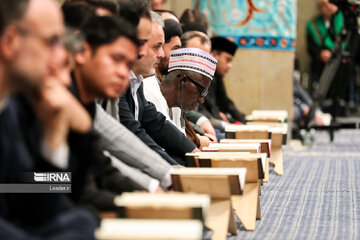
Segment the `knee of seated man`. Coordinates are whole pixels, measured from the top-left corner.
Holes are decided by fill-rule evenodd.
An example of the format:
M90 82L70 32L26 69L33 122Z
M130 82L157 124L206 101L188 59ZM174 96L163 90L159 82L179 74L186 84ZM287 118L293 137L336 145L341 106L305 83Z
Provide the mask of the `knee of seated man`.
M83 209L75 208L77 209L72 209L63 215L62 219L62 223L64 223L66 228L64 229L71 229L81 233L81 234L83 238L81 239L93 239L95 230L98 226L99 224L94 215L89 212L89 211Z

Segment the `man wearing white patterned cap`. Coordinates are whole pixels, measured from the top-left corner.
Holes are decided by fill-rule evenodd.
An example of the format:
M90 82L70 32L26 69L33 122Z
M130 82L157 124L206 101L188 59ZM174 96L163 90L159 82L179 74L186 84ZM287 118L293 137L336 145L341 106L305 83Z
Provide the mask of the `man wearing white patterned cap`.
M187 165L185 154L189 152L199 151L196 145L190 140L171 123L167 121L164 115L157 111L156 107L145 99L143 88L142 75L151 75L155 73L155 69L157 62L163 55L162 45L164 41L164 33L162 27L156 20L158 17L162 21L160 16L155 14L151 15L153 28L151 37L146 45L147 55L142 57L134 63L133 72L130 86L125 95L120 99L119 106L119 114L121 123L140 138L144 143L157 152L171 164L176 165L180 164Z
M206 52L197 48L183 48L171 52L169 63L169 73L161 85L161 90L169 108L174 107L179 107L185 111L190 111L196 109L199 103L203 103L208 92L209 87L213 78L217 63L216 59Z

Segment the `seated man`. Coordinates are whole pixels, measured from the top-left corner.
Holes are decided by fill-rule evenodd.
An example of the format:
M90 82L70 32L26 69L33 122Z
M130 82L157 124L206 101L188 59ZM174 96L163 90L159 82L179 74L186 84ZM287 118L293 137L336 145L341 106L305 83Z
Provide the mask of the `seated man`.
M162 96L160 89L160 84L168 73L168 67L170 55L171 51L181 48L181 43L180 38L182 31L180 25L173 20L167 18L164 22L164 29L165 42L163 46L164 57L160 59L159 63L156 69L157 74L150 77L144 79L143 83L144 85L144 95L147 100L152 103L156 106L157 111L161 112L166 118L169 121L175 125L181 131L185 134L185 128L181 127L180 120L180 108L171 108L169 109L167 105L162 102L166 100Z
M181 38L182 46L186 48L198 48L203 50L206 52L210 53L211 47L211 42L208 36L204 33L205 31L202 26L195 22L190 24L189 24L187 28L187 32L184 32ZM197 133L203 134L210 138L213 141L217 142L217 139L221 139L225 137L224 134L217 133L209 119L202 114L193 110L194 111L186 112L185 115L186 119L192 124ZM210 143L210 140L207 141Z
M307 49L309 54L311 58L311 74L313 86L314 87L317 85L321 74L325 66L331 58L332 54L331 52L335 46L336 40L339 37L344 26L344 17L341 11L338 11L338 7L327 0L317 0L317 5L318 15L307 23L306 30Z
M61 14L55 2L51 0L2 0L0 4L0 15L3 19L0 28L0 70L3 77L0 81L1 87L0 100L5 96L20 94L28 104L19 106L19 102L14 96L10 96L7 104L3 104L0 114L0 177L1 183L17 183L24 172L45 171L64 171L69 164L68 159L68 153L67 134L70 128L75 128L80 132L88 130L91 125L87 115L82 116L81 109L71 97L66 89L49 77L50 67L53 63L58 61L59 53L62 47L58 40L63 32L63 27ZM86 211L75 208L67 195L62 193L40 194L0 193L0 239L94 239L95 219ZM80 117L83 121L83 126L79 127L71 116ZM70 109L75 110L70 117L67 103L71 105Z
M214 80L212 85L209 90L209 93L204 104L199 106L199 112L203 113L206 117L210 118L214 125L215 126L221 129L219 125L217 120L223 121L227 123L232 123L239 122L244 123L245 119L244 114L238 111L231 99L227 96L225 88L223 81L223 78L226 74L232 67L232 60L236 50L237 46L232 42L224 38L220 37L212 38L212 54L218 62L218 66L216 70Z
M209 142L209 138L205 136L200 136L196 134L191 125L185 118L186 127L181 124L183 118L181 115L181 111L179 107L171 107L167 105L162 93L161 93L159 84L164 81L162 80L168 73L168 68L170 56L171 51L175 50L181 47L181 42L180 38L182 30L181 31L180 25L171 19L166 19L164 28L165 36L165 43L163 47L164 51L164 56L161 60L157 68L157 75L144 79L144 94L147 100L151 102L156 106L157 110L165 115L169 121L173 123L181 131L199 147L208 146Z
M111 157L113 165L123 174L130 177L146 189L151 192L158 190L159 183L164 188L170 187L171 183L170 174L169 174L171 166L162 158L148 147L138 138L118 121L114 119L103 110L99 104L96 107L94 122L94 129L101 135L99 140L103 147L112 157ZM86 8L78 4L68 4L66 9L76 10L78 14L75 19L67 14L65 16L66 24L71 26L76 29L80 30L81 26L84 25L83 20L95 15L94 9L90 5ZM141 12L141 9L144 8L143 4L137 4L137 7L130 9L137 12ZM141 17L133 17L130 19L134 21L134 30ZM122 13L129 10L123 7L122 8ZM88 85L92 81L85 81L84 84ZM142 33L144 29L139 29L138 34ZM127 86L128 83L128 77L124 81ZM125 88L121 91L121 95L125 89Z
M161 92L166 102L168 109L172 107L179 107L181 111L180 121L184 121L184 111L188 112L196 109L199 103L203 103L207 93L216 68L216 60L209 54L197 48L183 48L171 52L171 56L169 62L169 73L165 79L161 84ZM198 91L197 98L194 92L188 90L194 87L196 87ZM190 81L187 84L186 80Z
M155 66L164 55L162 47L164 40L164 33L162 27L162 20L158 14L152 12L152 31L150 39L144 46L144 51L140 51L140 58L135 62L131 76L131 81L130 86L125 95L121 99L119 105L119 110L120 122L127 127L141 139L151 148L156 151L170 163L186 165L185 154L188 152L198 151L195 144L184 136L174 125L167 121L165 116L157 111L155 106L146 100L143 93L142 75L150 75L155 74Z
M117 98L124 92L128 85L128 79L130 68L137 56L138 50L138 41L133 26L125 20L118 17L110 16L108 17L93 17L86 23L82 29L85 39L82 51L75 54L75 68L72 77L72 82L71 91L87 109L92 118L95 118L99 111L103 111L100 107L96 105L95 100L99 98ZM103 183L99 186L118 194L125 190L140 190L145 189L150 190L149 181L144 188L139 188L137 180L130 176L126 172L122 172L122 176L128 177L122 180L108 166L108 161L104 160L103 153L106 149L103 145L99 145L98 139L90 143L99 150L89 157L96 163L98 172L102 178L98 179ZM109 116L102 119L103 124L108 124L112 125L114 120ZM106 178L102 174L105 171L113 177ZM141 169L137 169L137 177L143 175ZM120 185L124 180L128 180L128 184ZM100 132L100 138L103 138L104 132ZM158 188L158 182L155 186L155 190ZM122 170L127 171L127 169L122 168ZM107 133L111 135L116 133ZM115 178L119 179L117 182Z

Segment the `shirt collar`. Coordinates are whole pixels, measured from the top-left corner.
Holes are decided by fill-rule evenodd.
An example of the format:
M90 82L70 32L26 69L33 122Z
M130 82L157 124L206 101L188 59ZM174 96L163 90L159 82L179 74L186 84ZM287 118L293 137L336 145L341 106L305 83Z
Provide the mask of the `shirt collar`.
M134 75L136 74L132 71L131 71L129 76L129 80L130 79L132 84L136 84L135 83L139 84L141 83L143 79L142 75Z
M7 97L2 97L4 98L0 98L0 115L2 111L6 108L7 104Z

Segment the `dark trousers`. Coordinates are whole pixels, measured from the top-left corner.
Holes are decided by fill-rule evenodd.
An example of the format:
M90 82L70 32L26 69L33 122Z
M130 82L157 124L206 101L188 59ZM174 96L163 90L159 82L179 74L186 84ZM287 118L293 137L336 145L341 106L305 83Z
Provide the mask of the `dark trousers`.
M46 223L40 226L22 228L11 223L1 218L0 219L0 240L16 240L20 239L33 240L47 239L52 240L89 240L94 239L94 232L97 226L96 222L94 218L91 214L84 210L76 209L72 209L68 211L60 214Z

